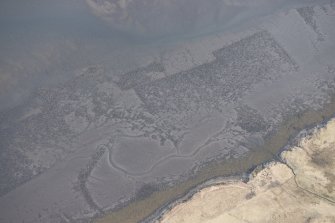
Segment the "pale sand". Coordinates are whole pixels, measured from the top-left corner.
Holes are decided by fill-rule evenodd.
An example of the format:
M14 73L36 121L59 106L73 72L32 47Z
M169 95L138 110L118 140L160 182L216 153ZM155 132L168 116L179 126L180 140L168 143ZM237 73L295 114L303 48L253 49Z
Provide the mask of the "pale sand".
M316 129L312 135L306 137L300 141L299 145L281 153L281 158L284 163L276 162L270 162L264 169L252 172L251 180L246 183L239 181L206 188L195 194L189 201L177 205L164 215L160 221L162 223L181 223L185 222L190 223L205 222L212 223L257 222L306 222L310 223L315 222L335 222L335 118L324 127L320 129Z

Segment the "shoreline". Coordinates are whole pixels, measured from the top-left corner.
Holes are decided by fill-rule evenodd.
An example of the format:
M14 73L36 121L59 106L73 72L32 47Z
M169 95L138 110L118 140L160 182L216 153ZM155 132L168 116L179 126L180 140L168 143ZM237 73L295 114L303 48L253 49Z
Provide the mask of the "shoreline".
M210 180L216 179L222 177L241 176L244 174L248 174L254 170L259 166L272 160L282 152L287 149L289 144L293 143L297 136L304 130L310 130L318 126L323 125L335 116L335 95L331 95L330 102L324 105L322 109L318 110L309 110L286 118L276 130L264 140L264 144L259 148L253 151L246 156L236 159L224 160L224 162L212 162L199 169L196 174L187 180L162 190L156 191L148 197L140 200L135 199L126 204L124 204L120 207L110 211L106 211L105 216L99 216L92 221L98 223L127 222L150 222L159 214L161 210L165 209L175 202L181 199L199 185L203 185Z
M316 161L312 161L314 157L309 154L310 149L309 146L312 145L313 156L325 151L333 149L334 135L330 139L324 137L332 134L335 128L335 116L334 116L323 123L319 124L314 127L303 130L288 144L286 148L279 153L279 161L274 159L264 163L258 166L249 173L247 183L242 180L232 181L228 180L220 184L214 184L200 188L190 195L187 195L187 200L181 199L177 201L168 208L163 211L160 216L153 217L153 222L163 222L171 220L175 220L186 216L185 215L190 213L190 208L200 208L196 211L203 211L200 216L207 213L199 207L199 199L202 203L206 196L210 197L213 201L212 208L223 209L219 213L214 219L219 219L223 219L232 213L239 213L239 209L244 209L240 207L251 205L248 200L254 197L262 202L271 200L274 203L280 203L280 198L285 202L281 193L277 193L266 200L261 196L269 191L281 189L283 185L286 185L289 180L293 181L296 187L303 195L298 195L293 199L302 199L306 196L312 198L312 203L320 205L329 204L331 212L335 210L334 203L335 205L333 190L330 188L334 187L334 179L326 177L328 193L323 194L324 188L313 187L316 185L323 186L324 182L318 182L318 178L310 178L315 176L309 172L319 171L321 167L321 173L327 174L327 165L329 169L333 165L332 158L323 160L326 164ZM228 190L228 187L238 188L238 184L243 184L243 189L247 188L251 189L252 196L250 198L246 197L237 201L237 205L227 209L214 205L218 203L211 195L212 191L221 191L215 193L222 193L222 191ZM284 182L278 183L278 171L276 176L272 170L276 168L279 169L285 167L292 176ZM320 218L335 218L334 213L327 216L319 215L309 218L313 220ZM261 189L257 188L257 179L268 180L262 185L258 185ZM307 155L307 161L300 157L303 150ZM258 207L251 206L251 213L254 213ZM211 216L208 220L212 222L216 222ZM241 219L237 218L235 220L246 220L242 216ZM268 218L272 214L264 214ZM319 145L320 147L314 148L314 145ZM299 170L305 168L306 172ZM317 175L321 180L323 176ZM264 189L264 186L268 184L270 185ZM303 217L309 214L303 213ZM206 206L210 206L211 204L206 203ZM293 205L288 202L288 206ZM307 166L298 166L304 164ZM253 190L257 191L256 195Z
M320 123L314 126L310 126L305 129L301 130L298 134L288 141L287 145L280 150L276 155L280 158L274 158L270 160L264 162L249 170L245 173L224 177L219 177L211 179L193 188L186 194L184 196L165 206L156 211L156 213L141 222L145 223L154 222L160 222L164 216L164 215L168 213L174 208L180 204L185 203L191 200L194 195L200 192L204 189L208 189L212 187L240 183L240 182L247 183L256 175L267 167L275 164L276 163L281 163L288 166L288 164L280 157L282 153L286 151L290 151L302 141L303 139L313 135L313 134L321 129L325 128L330 121L335 120L335 114L327 120L324 120Z

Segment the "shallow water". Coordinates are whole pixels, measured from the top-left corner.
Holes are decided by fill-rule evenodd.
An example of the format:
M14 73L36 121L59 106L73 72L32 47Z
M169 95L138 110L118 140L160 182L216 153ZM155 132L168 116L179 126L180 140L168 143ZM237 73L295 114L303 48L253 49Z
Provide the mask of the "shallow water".
M116 18L94 11L94 8L82 0L62 1L42 1L38 0L18 1L5 0L1 2L0 24L1 28L0 33L0 58L2 78L1 79L0 110L15 106L28 97L33 90L46 84L59 83L72 77L75 70L87 64L99 64L107 67L109 74L141 65L144 55L149 57L158 55L165 50L167 43L170 47L174 42L187 41L197 36L202 36L242 25L252 18L267 15L281 8L290 7L297 4L305 4L306 1L289 1L285 0L268 2L256 1L252 3L245 1L234 2L213 0L205 3L201 1L166 1L153 4L150 0L130 1L124 10L134 22L130 24L119 21L117 13ZM99 3L107 1L96 1Z

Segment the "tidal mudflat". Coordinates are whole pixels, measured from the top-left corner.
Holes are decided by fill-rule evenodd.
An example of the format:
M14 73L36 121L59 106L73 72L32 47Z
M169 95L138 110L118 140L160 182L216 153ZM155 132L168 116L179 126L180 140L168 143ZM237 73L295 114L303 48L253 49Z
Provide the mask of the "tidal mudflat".
M334 1L289 4L263 14L244 12L237 18L214 32L206 32L190 37L162 39L151 42L139 38L133 39L124 30L115 37L110 24L99 20L101 14L86 16L92 8L77 8L77 2L73 2L80 14L69 13L66 18L85 18L85 24L75 19L65 25L57 19L57 31L49 33L43 23L36 26L33 19L29 20L41 39L28 46L2 56L1 99L4 103L0 111L0 206L2 222L128 222L151 221L167 206L201 184L211 179L228 176L241 176L260 164L275 158L283 147L302 130L327 120L335 114L335 62L333 58L335 50ZM9 53L11 44L23 30L17 27L2 38L10 43L1 47ZM19 92L21 82L31 83L30 75L34 74L33 83L27 91ZM7 21L18 22L19 18L10 17ZM234 9L245 8L241 1ZM44 22L57 18L55 13ZM19 99L9 103L11 97ZM156 26L148 24L148 30ZM36 14L41 19L46 15Z

